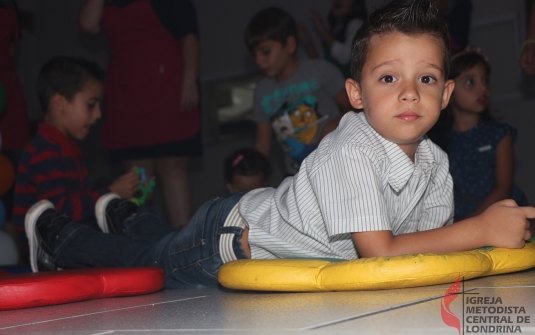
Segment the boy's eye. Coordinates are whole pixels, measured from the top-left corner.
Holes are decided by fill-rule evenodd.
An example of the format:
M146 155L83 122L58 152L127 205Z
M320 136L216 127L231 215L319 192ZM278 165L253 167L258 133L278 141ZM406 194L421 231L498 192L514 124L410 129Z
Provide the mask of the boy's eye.
M466 80L465 84L469 86L473 85L474 82L473 79L469 79L467 80Z
M434 77L430 76L424 76L419 79L419 81L422 83L427 84L431 84L436 82L436 79Z
M389 83L393 83L397 81L397 78L393 77L395 76L390 75L386 75L384 76L380 79L382 82Z

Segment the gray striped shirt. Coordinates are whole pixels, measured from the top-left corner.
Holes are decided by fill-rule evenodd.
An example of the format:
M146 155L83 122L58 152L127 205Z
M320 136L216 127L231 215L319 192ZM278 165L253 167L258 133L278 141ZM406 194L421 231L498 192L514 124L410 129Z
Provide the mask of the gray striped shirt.
M398 145L383 138L368 123L364 113L349 112L342 119L338 128L323 139L318 148L304 160L298 173L293 177L286 178L277 189L268 188L251 191L242 198L239 204L239 211L249 229L249 242L253 258L326 258L357 259L358 255L350 233L383 230L391 230L394 235L437 228L453 222L453 184L448 169L448 160L446 154L427 138L422 139L416 151L414 164Z

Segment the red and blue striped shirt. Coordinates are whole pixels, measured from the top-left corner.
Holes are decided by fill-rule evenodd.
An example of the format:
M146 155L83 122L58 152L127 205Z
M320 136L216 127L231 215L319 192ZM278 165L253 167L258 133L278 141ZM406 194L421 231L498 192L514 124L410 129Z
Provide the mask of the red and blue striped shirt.
M13 223L18 233L24 233L24 218L29 208L39 200L48 199L54 204L57 210L70 216L74 221L81 222L95 219L94 208L96 202L101 195L110 192L109 187L94 191L90 189L87 169L82 159L82 152L74 140L68 138L57 129L49 125L42 123L39 127L36 135L26 147L19 163L16 177L13 216Z

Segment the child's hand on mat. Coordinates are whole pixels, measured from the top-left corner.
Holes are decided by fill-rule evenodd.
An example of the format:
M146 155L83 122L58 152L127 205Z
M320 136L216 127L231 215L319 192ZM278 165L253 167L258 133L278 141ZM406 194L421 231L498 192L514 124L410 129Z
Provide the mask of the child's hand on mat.
M139 186L141 176L135 173L137 167L133 167L132 170L116 179L110 186L110 191L117 194L122 198L132 198L137 191Z
M481 232L485 239L485 245L508 248L520 248L524 246L526 240L531 238L529 218L535 218L535 208L529 206L523 207L519 207L514 200L508 199L497 202L489 207L481 214L476 218L481 220Z

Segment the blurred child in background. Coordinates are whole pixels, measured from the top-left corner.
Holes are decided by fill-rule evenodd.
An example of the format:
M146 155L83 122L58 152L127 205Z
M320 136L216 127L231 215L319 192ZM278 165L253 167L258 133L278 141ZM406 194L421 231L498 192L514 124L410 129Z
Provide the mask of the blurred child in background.
M510 125L494 121L489 111L490 89L489 83L490 67L487 59L479 50L472 49L457 54L452 59L450 78L455 81L455 87L449 105L442 113L440 120L428 136L448 154L450 165L450 172L454 180L455 221L479 215L492 204L503 199L511 198L515 200L519 206L527 206L527 200L521 190L513 185L514 173L514 153L513 144L515 140L517 131Z
M235 151L225 159L224 165L225 179L226 186L229 192L232 193L247 191L268 186L267 185L272 171L271 164L264 155L252 148L242 148Z
M324 21L321 14L315 10L311 10L311 14L314 25L321 38L325 59L329 61L338 67L346 78L350 78L350 59L353 36L367 18L367 12L364 0L333 0L327 19L327 25ZM319 58L319 54L314 45L311 39L309 30L301 23L299 27L300 38L307 52L311 58Z
M104 74L97 65L81 58L55 57L45 64L40 71L37 84L38 97L44 113L44 122L39 124L37 134L26 147L22 155L16 175L13 217L13 223L22 240L25 240L24 221L29 208L39 200L48 199L58 211L67 215L80 222L86 223L96 228L95 213L95 204L101 195L111 192L118 194L122 198L131 198L138 189L140 178L133 170L120 177L107 187L96 190L90 188L87 168L83 161L82 153L76 141L84 139L89 133L91 127L101 116L100 104L102 99Z

